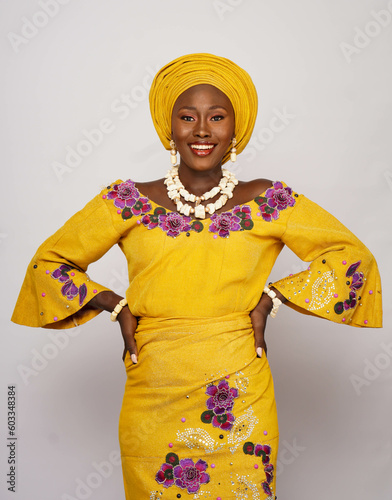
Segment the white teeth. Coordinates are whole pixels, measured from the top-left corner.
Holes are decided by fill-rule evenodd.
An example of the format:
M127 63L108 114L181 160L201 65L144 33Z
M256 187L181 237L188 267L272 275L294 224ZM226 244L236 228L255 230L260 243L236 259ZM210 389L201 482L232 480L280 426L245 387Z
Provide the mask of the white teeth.
M206 150L211 149L215 146L213 145L198 145L194 144L196 145L191 145L192 150L193 149L200 150Z

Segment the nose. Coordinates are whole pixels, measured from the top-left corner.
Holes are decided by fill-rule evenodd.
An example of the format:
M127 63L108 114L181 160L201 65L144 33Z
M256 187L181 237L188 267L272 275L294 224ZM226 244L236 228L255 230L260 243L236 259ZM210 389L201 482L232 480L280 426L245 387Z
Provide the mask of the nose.
M198 120L195 123L194 131L193 132L194 136L202 138L209 137L211 136L211 133L207 118L202 116L200 116Z

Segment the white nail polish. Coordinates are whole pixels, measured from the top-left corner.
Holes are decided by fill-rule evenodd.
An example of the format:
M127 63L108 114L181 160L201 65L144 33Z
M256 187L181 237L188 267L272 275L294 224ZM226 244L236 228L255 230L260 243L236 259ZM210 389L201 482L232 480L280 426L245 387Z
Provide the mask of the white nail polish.
M258 347L256 350L257 354L261 359L262 355L263 352L261 347Z
M134 364L137 364L137 358L136 354L131 354L131 359Z

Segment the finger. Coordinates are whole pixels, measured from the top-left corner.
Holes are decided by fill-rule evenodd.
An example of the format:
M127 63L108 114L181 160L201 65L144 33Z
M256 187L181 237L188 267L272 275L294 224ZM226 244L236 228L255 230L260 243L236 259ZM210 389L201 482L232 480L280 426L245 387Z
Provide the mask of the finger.
M258 312L252 312L250 316L251 316L251 320L254 333L255 341L255 348L257 356L261 358L264 351L267 353L267 348L264 335L266 323L266 319L265 315Z
M129 352L131 359L134 364L137 364L138 360L138 358L137 353L138 355L136 343L133 334L128 334L124 340L125 345L124 354L124 359L127 352Z

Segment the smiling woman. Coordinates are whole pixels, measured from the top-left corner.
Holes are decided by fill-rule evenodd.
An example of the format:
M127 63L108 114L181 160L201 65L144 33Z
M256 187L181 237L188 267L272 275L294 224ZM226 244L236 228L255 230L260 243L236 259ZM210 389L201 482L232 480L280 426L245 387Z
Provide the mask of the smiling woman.
M355 327L381 327L381 287L377 264L368 249L334 217L283 182L258 179L248 182L239 181L222 165L230 158L235 161L250 139L257 113L257 94L249 75L230 60L208 54L192 54L174 60L157 73L150 91L151 115L160 139L173 158L179 153L179 164L172 167L164 178L140 184L130 180L111 183L39 248L30 265L12 319L15 323L52 328L68 328L85 322L105 309L120 326L125 345L123 357L127 378L120 418L120 442L126 500L187 498L276 500L276 468L279 436L273 382L267 358L264 332L268 315L274 316L283 301L297 311ZM87 266L98 259L113 245L118 243L127 259L130 283L125 299L90 279L86 274ZM310 265L306 270L265 286L274 262L285 244Z

